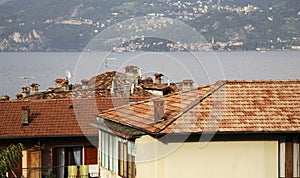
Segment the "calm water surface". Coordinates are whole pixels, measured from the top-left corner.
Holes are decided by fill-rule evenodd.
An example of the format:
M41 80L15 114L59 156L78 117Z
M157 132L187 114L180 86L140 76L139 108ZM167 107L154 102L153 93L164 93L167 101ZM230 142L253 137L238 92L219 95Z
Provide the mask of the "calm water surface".
M126 65L136 65L140 67L143 76L152 76L153 72L161 72L165 74L165 81L177 82L186 79L194 79L196 85L200 85L214 82L218 80L231 79L300 79L300 52L294 51L278 51L256 52L252 52L201 52L191 53L187 52L179 53L144 53L140 52L132 53L117 53L113 54L95 53L0 53L0 95L6 94L14 98L16 93L21 93L21 87L27 83L22 77L31 77L30 84L34 82L39 83L41 90L45 90L50 87L54 87L54 80L57 78L65 78L65 71L68 70L72 73L71 83L80 83L81 79L85 78L90 79L94 74L115 70L123 72Z

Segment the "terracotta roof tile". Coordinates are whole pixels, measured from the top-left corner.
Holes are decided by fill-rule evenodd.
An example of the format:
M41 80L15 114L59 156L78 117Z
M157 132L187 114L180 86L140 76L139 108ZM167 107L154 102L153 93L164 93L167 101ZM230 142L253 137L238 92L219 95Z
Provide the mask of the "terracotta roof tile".
M300 80L288 80L274 81L264 80L242 81L234 80L232 81L221 81L214 84L205 86L186 92L173 94L162 98L165 102L165 116L163 121L159 122L154 121L153 101L149 100L135 104L131 106L126 106L100 114L99 116L105 119L109 118L113 121L118 122L136 127L150 134L185 133L201 133L206 131L227 132L300 132Z
M0 101L0 139L22 137L45 137L68 136L76 136L91 135L97 134L97 128L92 127L90 123L94 121L95 115L104 110L120 106L128 103L130 101L125 98L103 98L92 99L73 99L67 98L63 99L23 100ZM29 126L22 126L21 122L22 106L29 106L30 110L29 121ZM130 100L141 100L141 98L133 98Z

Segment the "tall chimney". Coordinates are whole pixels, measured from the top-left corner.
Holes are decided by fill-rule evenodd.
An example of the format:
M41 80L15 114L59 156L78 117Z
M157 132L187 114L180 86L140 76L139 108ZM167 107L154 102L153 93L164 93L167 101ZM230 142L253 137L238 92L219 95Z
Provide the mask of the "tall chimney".
M89 80L87 79L83 79L81 80L82 84L82 90L88 90L89 88L89 84L88 86Z
M30 111L29 106L22 106L22 125L24 126L29 125L29 119Z
M161 84L162 82L162 76L165 76L163 74L159 73L154 73L155 79L155 83L157 84Z
M138 80L140 75L139 68L136 66L126 66L125 69L126 78L130 83L136 85L134 86L138 86Z
M22 93L23 97L28 97L30 94L30 87L28 86L23 86L22 89Z
M34 83L31 85L32 89L32 94L34 94L39 92L39 87L40 85L36 83Z
M193 80L183 80L182 83L182 87L181 85L182 89L183 92L191 90L193 87L193 82L194 84Z
M163 100L159 98L153 100L154 108L154 116L155 122L159 122L163 120L164 116L165 105L164 100Z

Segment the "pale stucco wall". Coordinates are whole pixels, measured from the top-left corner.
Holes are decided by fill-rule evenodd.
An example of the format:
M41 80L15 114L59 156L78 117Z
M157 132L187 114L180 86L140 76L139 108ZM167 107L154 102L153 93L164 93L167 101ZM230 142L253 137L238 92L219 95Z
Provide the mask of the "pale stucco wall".
M190 143L178 144L176 149L176 144L172 143L165 145L148 136L144 136L136 140L136 154L137 178L179 178L188 177L221 178L267 178L278 178L278 145L277 141L246 141L210 142L204 147L201 149L198 142Z
M121 178L121 177L112 172L101 166L100 169L101 170L100 173L100 177L103 178Z

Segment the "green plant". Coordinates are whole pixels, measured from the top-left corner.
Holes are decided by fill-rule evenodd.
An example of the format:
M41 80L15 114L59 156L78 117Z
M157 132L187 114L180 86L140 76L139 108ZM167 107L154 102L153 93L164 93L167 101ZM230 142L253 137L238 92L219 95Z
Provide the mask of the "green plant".
M9 171L12 171L13 175L14 173L12 170L18 163L22 157L22 151L24 150L24 146L20 143L16 145L13 145L13 144L3 150L0 154L0 177L5 177L5 173Z

